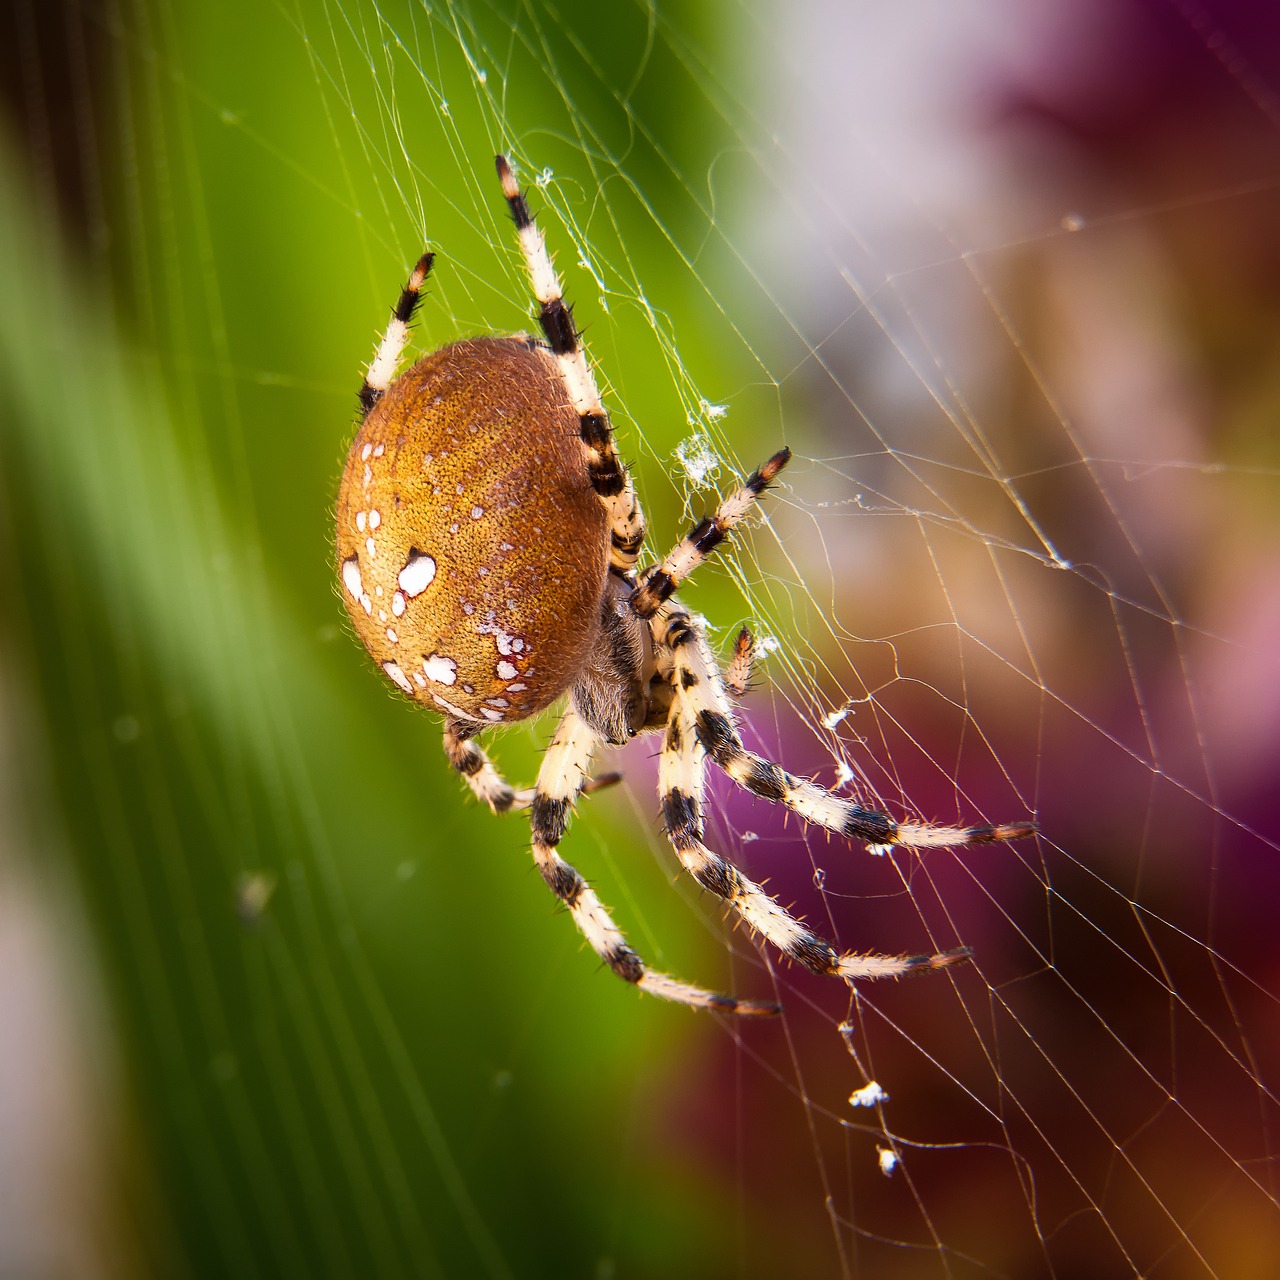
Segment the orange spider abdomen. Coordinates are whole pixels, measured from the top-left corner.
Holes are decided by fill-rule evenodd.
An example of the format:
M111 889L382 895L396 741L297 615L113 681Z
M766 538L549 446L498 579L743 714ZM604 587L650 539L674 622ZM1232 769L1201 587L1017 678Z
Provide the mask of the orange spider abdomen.
M343 598L360 639L390 680L418 701L458 718L483 724L516 721L542 710L566 690L580 670L596 638L608 567L608 530L605 510L591 487L574 411L553 355L527 338L489 338L461 341L428 355L394 381L364 419L348 454L337 501L337 558Z

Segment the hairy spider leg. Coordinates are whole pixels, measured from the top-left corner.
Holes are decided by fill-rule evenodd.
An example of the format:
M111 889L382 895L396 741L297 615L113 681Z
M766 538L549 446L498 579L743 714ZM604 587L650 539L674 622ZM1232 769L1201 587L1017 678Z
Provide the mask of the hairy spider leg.
M495 813L526 808L532 802L533 792L529 789L518 791L513 788L495 768L484 751L471 739L477 728L461 721L446 718L443 731L443 746L449 762L458 774L462 776L475 796Z
M420 300L420 291L430 272L435 255L427 251L418 261L401 293L389 323L357 394L365 417L381 398L395 377L398 365L409 336L409 327Z
M475 797L496 813L529 808L535 793L534 788L516 789L499 773L483 750L472 738L481 727L457 720L446 719L444 726L444 749L450 764L467 783ZM617 772L609 772L596 776L582 779L580 794L589 794L620 782L623 774Z
M735 641L734 651L730 661L725 669L723 678L726 689L736 698L742 698L748 690L753 670L756 650L754 639L749 630L744 627L740 631Z
M540 305L539 323L558 364L572 403L580 422L580 434L592 486L608 512L611 532L610 569L625 575L633 569L646 534L644 517L631 478L616 450L611 427L573 321L571 309L563 300L562 287L546 248L544 236L535 222L505 156L495 156L496 169L514 221L535 296Z
M717 667L701 631L684 608L668 602L654 618L655 639L671 651L677 698L683 699L702 746L720 768L736 783L758 796L785 806L806 821L852 840L862 840L876 853L895 845L911 847L953 847L1014 840L1031 835L1038 829L1033 822L958 827L896 822L887 815L830 792L810 780L797 777L745 748L738 733L731 705L723 693Z
M558 855L557 848L566 830L573 801L582 785L597 738L593 731L571 708L564 713L540 767L531 808L532 846L535 863L551 891L565 904L582 936L615 975L651 994L683 1004L737 1015L766 1016L780 1012L776 1004L743 1000L712 993L650 969L627 943L624 935L584 878Z
M837 976L848 980L898 977L920 970L944 968L967 959L972 952L963 948L937 954L897 956L874 953L839 952L831 943L812 931L730 862L706 847L701 816L705 772L704 757L686 701L678 696L672 708L660 758L660 790L663 821L671 842L683 866L702 887L723 900L751 928L791 960L816 973Z
M789 448L784 447L753 473L742 486L721 501L714 515L702 519L660 563L645 570L631 600L632 609L640 617L651 617L664 601L668 600L681 584L720 544L728 533L752 508L792 456Z

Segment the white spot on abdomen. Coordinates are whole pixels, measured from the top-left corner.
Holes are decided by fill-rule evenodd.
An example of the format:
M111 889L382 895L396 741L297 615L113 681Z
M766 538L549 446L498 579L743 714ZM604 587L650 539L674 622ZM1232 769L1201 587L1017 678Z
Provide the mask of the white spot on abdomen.
M439 695L432 693L432 701L443 710L459 719L475 722L477 717L451 703Z
M386 661L381 664L385 673L401 688L412 695L413 687L401 668L395 661Z
M355 600L360 601L363 594L362 580L357 558L353 556L343 561L341 568L341 574L344 585Z
M451 658L437 654L433 654L424 660L423 665L426 676L434 682L452 686L456 682L457 663Z
M415 549L410 552L408 560L398 575L398 582L405 595L412 598L422 593L431 584L436 574L436 561L430 556Z

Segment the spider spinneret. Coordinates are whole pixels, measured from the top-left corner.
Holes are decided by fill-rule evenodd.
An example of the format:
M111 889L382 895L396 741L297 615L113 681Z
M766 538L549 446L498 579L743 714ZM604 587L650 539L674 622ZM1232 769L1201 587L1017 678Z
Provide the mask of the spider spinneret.
M357 634L389 680L408 696L443 713L445 756L480 799L495 811L529 808L535 863L594 951L621 978L667 1000L744 1015L774 1014L779 1005L715 994L650 969L630 947L596 894L558 852L576 796L618 779L587 774L598 743L620 744L645 731L663 731L660 778L664 826L683 867L787 957L813 971L853 980L945 967L968 958L968 948L911 957L843 952L815 934L731 863L705 846L701 814L707 757L751 793L784 805L808 822L870 846L952 846L1012 840L1033 833L1033 822L952 828L899 822L795 776L742 746L728 695L746 690L753 650L749 632L740 634L729 670L722 674L697 623L673 597L680 585L753 507L791 457L781 449L690 531L663 560L636 572L646 524L546 247L504 156L495 161L536 296L543 339L492 336L454 342L396 374L433 255L424 253L407 281L358 394L364 413L342 475L336 512L338 569L344 602ZM570 697L532 789L516 792L499 774L473 738L483 729L536 715L567 692Z

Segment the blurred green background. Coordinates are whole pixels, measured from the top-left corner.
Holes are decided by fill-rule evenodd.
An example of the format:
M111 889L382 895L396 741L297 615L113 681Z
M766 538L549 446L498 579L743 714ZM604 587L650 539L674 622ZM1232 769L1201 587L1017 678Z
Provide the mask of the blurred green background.
M1245 40L1225 2L1197 29L1156 0L1061 37L1051 4L1028 60L998 7L909 6L906 19L849 5L490 3L11 0L0 42L7 112L0 147L0 1018L0 1273L28 1276L573 1276L1264 1275L1276 1249L1276 872L1280 503L1275 500L1277 128L1266 107L1275 31ZM1039 819L1047 839L994 854L869 862L721 789L714 839L848 946L897 950L975 944L974 967L860 996L774 967L679 877L658 830L650 743L622 756L629 784L586 800L565 846L649 960L704 985L788 1002L785 1022L739 1029L634 995L597 967L531 868L524 819L497 820L471 802L442 760L438 723L396 699L340 621L329 516L363 369L409 265L428 244L439 256L414 343L532 326L528 287L491 164L500 148L521 164L662 549L721 487L787 441L798 457L768 514L687 593L725 649L743 621L779 641L748 704L758 747L931 818ZM509 777L530 780L551 723L508 730L492 747ZM969 67L970 154L954 155L939 55L950 70ZM878 1077L897 1110L851 1111L847 1094ZM1210 34L1257 53L1257 66L1223 75ZM705 445L720 465L708 478L680 460ZM892 1180L878 1170L879 1144L906 1156Z

